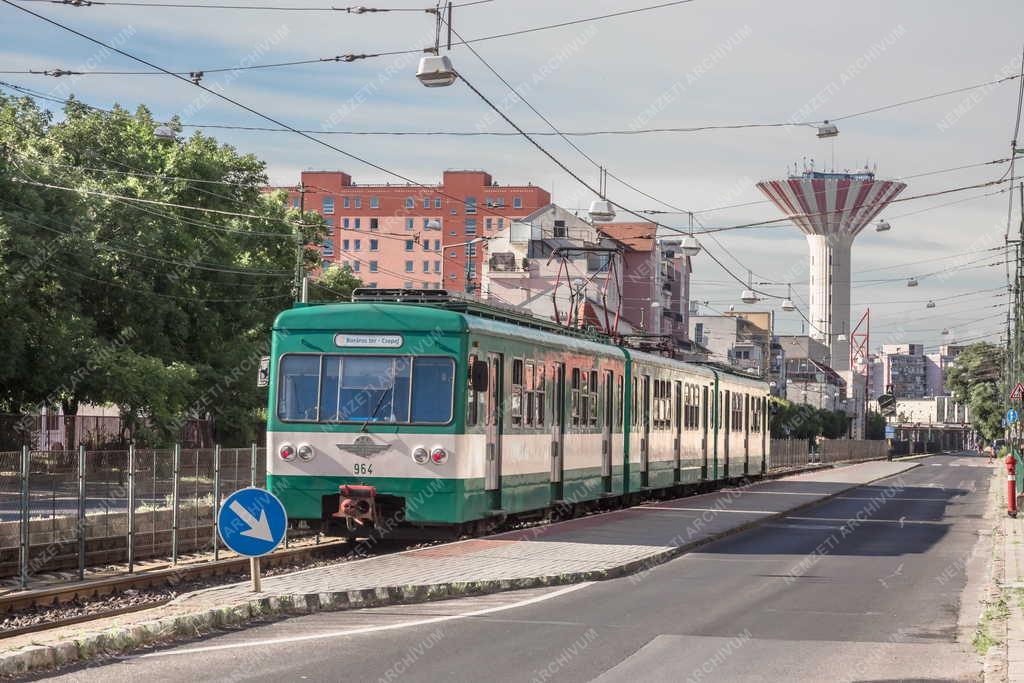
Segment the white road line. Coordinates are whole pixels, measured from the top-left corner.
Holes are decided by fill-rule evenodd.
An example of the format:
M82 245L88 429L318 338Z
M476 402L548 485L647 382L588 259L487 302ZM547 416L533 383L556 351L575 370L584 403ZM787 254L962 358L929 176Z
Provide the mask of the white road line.
M764 494L777 495L788 495L811 496L821 496L821 493L801 492L791 492L769 491L761 491L754 489L749 489L746 493L749 495L760 495Z
M949 502L949 499L932 499L920 498L898 497L891 497L882 502L900 501L923 502ZM875 500L878 498L849 496L836 496L835 499L869 501Z
M777 514L778 511L749 510L733 510L709 508L695 508L675 507L653 506L640 506L642 507L630 508L634 510L662 510L683 511L706 512L721 512L743 514Z
M334 638L407 628L462 619L494 613L526 606L558 597L592 585L593 582L585 582L566 587L557 591L507 605L483 609L465 613L417 620L402 623L318 633L305 635L256 640L221 645L156 652L140 655L139 658L147 658L186 655L235 649L260 647L321 639Z
M854 521L858 523L891 523L903 525L909 525L913 524L924 525L948 525L950 522L940 521L912 520L902 519L872 519L868 518L862 519L825 518L815 517L787 517L783 519L804 521L823 522L848 523Z

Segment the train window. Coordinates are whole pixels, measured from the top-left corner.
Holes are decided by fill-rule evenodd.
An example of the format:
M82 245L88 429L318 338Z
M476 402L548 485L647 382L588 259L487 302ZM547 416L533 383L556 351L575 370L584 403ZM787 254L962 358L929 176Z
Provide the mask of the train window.
M624 420L624 382L623 378L620 374L617 378L617 391L615 417L615 427L618 431L622 429Z
M535 395L534 404L536 413L535 418L535 425L539 427L543 427L545 422L545 409L546 405L545 400L546 393L545 380L545 367L541 364L536 365L535 388Z
M638 386L638 382L636 377L632 377L631 408L631 424L635 427L640 424L639 409Z
M278 417L285 420L317 420L317 405L321 358L317 355L287 355L282 358L278 391Z
M761 429L761 407L762 403L760 399L753 399L751 402L751 427L750 425L751 432L760 433Z
M477 355L470 355L468 363L467 393L466 416L466 426L477 426L479 416L478 403L479 397L478 392L474 390L473 373L473 369L477 362Z
M573 368L571 376L571 396L572 424L576 426L580 425L581 417L580 408L581 373L579 368Z
M731 417L730 421L731 427L731 431L743 431L743 395L734 392L731 397Z
M585 427L589 422L590 397L589 380L589 373L585 371L581 371L579 394L580 399L579 424Z
M437 357L416 357L413 362L411 396L410 421L414 423L447 423L451 418L451 402L438 398L444 396L444 387L451 387L453 383L454 365L452 359ZM396 405L400 402L396 400Z
M598 387L598 374L596 370L591 370L589 374L590 375L589 388L589 404L590 408L589 419L589 424L596 427L598 423L599 403L598 396L599 392Z
M534 404L535 396L534 392L535 388L535 367L533 362L527 361L524 365L523 398L524 407L523 414L523 424L528 427L533 425L535 416L535 408Z
M512 366L511 391L510 412L512 425L521 426L523 421L523 359L514 359Z

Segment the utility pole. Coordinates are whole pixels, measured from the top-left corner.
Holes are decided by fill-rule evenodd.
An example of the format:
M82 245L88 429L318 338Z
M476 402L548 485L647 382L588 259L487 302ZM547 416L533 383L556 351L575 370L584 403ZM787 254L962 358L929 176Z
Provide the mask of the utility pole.
M293 289L294 297L298 300L303 290L304 271L303 264L304 224L304 198L307 190L301 180L295 189L299 195L299 204L301 225L296 228L296 256Z

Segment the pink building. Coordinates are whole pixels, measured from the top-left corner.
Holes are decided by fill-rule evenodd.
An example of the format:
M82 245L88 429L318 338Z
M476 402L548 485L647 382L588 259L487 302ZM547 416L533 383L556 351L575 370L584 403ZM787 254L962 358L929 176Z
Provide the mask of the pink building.
M355 184L349 174L339 171L302 171L300 187L286 187L292 206L320 213L329 224L329 234L321 249L324 267L334 264L346 265L369 287L394 288L442 288L456 291L478 291L486 243L480 240L504 229L511 220L527 215L550 202L550 193L534 185L500 186L485 171L444 171L441 183L425 187L403 184Z

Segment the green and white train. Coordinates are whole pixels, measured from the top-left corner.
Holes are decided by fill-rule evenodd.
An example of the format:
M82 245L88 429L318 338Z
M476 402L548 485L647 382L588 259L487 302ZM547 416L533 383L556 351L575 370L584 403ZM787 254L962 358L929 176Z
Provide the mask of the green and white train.
M508 518L541 517L554 509L635 500L641 497L702 487L765 472L768 443L768 388L765 382L713 366L683 362L631 349L532 317L477 303L449 299L443 292L357 290L353 303L297 306L278 315L273 328L268 423L268 486L284 503L290 519L350 536L378 528L412 530L417 536L482 531Z

